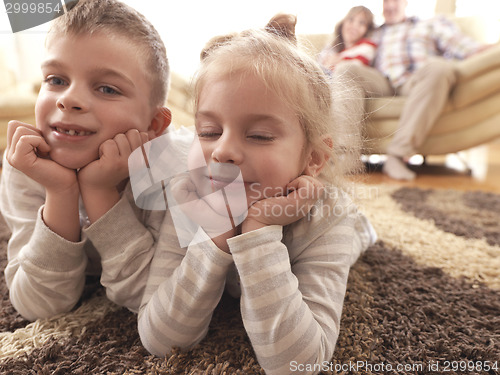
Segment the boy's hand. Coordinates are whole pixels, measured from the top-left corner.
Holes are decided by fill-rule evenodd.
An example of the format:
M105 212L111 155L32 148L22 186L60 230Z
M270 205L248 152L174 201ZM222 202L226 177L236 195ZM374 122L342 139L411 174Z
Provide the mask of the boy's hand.
M133 150L148 141L148 134L135 129L131 129L124 133L117 134L113 139L110 139L101 144L99 150L99 159L90 163L78 172L78 181L83 201L91 224L96 221L112 208L120 200L120 185L129 177L128 164L128 159Z
M119 184L129 176L128 167L128 159L132 151L148 141L148 134L135 129L131 129L124 133L117 134L113 139L110 139L101 144L99 150L99 159L90 163L79 171L78 178L81 188L88 188L98 190L107 190L116 189Z
M45 223L51 230L69 241L78 241L80 237L80 228L78 210L78 202L79 192L76 171L62 166L48 158L50 147L44 138L40 130L30 125L15 121L10 121L8 127L6 156L7 160L11 165L46 188L46 198L42 216Z
M289 193L285 196L266 198L256 202L248 210L248 215L242 225L242 233L244 233L270 225L280 225L284 226L293 223L306 216L314 205L324 194L325 189L323 184L317 179L310 176L302 175L291 181L287 186Z
M44 138L40 130L31 125L12 120L8 125L7 132L7 140L6 159L11 165L42 185L49 191L55 193L66 191L78 187L75 171L62 166L55 162L49 159L49 152L51 148Z

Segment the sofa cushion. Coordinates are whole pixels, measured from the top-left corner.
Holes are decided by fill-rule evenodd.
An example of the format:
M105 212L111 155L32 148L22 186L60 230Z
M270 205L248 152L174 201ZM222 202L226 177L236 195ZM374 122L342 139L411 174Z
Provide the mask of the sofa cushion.
M490 95L500 89L500 44L489 47L488 49L457 63L456 66L458 78L458 83L456 89L452 92L451 101L455 108L461 108Z
M1 47L0 50L0 93L4 92L11 89L15 84L15 76L13 71L8 68L6 61L6 55Z
M485 73L472 79L468 80L457 85L451 95L451 102L454 108L459 109L467 106L482 99L487 97L500 90L500 67L495 71L488 71Z
M3 93L0 97L0 117L1 119L5 118L9 120L13 120L22 117L28 116L33 114L36 101L36 94L29 95L31 94L20 95L16 92L9 92Z
M190 80L173 72L171 74L171 82L166 106L172 111L172 122L174 126L178 127L182 125L186 126L190 126L194 125L193 103Z

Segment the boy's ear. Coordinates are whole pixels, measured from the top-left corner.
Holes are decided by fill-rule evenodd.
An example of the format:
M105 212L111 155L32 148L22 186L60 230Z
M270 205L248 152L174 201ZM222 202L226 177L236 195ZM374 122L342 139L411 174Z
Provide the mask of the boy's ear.
M150 139L156 138L157 136L161 135L170 124L172 119L172 115L170 110L166 107L162 107L158 109L158 110L155 116L154 116L148 129L148 132Z
M329 159L329 155L324 149L320 148L312 149L309 152L306 165L303 174L315 177L317 177ZM330 136L326 136L322 139L328 148L333 148L333 141Z

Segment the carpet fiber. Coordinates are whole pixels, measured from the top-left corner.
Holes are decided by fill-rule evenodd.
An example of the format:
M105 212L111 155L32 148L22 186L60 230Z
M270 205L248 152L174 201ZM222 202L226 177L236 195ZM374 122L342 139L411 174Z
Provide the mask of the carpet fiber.
M500 196L479 192L462 192L447 190L425 190L374 185L360 187L356 192L359 207L368 215L380 238L356 263L350 273L338 343L332 360L319 368L324 373L365 374L500 374ZM165 359L150 356L142 347L137 332L135 315L108 302L96 281L90 280L81 303L73 312L50 319L28 323L17 314L8 300L8 292L2 275L0 281L0 374L262 374L240 320L237 300L224 296L215 312L208 336L194 349L186 353L176 351ZM0 221L0 267L4 269L6 262L5 248L9 235L4 223Z

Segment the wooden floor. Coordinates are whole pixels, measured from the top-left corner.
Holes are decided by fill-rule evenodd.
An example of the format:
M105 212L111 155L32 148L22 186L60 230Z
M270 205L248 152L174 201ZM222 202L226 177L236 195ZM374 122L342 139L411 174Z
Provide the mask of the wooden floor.
M500 194L500 140L457 154L438 157L428 157L424 164L412 166L412 169L417 172L417 177L414 181L408 182L402 182L391 179L381 173L381 164L368 164L368 172L355 178L358 181L370 184L388 183L403 186L426 188L435 188L469 190L477 190L496 193Z
M455 189L464 190L478 190L500 194L500 139L493 142L461 153L457 155L453 155L428 157L424 165L416 165L411 168L417 172L417 177L414 181L408 182L397 181L390 178L381 173L381 164L369 164L367 173L355 176L354 180L368 184L374 184L387 183L401 186L427 188Z

